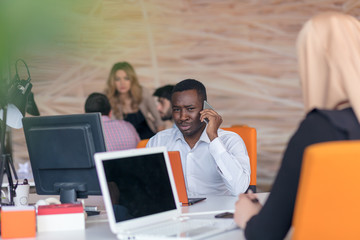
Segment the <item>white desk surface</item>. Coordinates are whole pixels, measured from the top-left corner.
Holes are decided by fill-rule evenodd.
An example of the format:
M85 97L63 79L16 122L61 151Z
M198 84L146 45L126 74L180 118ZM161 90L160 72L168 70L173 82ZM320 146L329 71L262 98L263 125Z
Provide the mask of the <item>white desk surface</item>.
M41 240L48 240L50 239L55 240L59 239L74 240L82 240L113 239L113 240L117 239L115 234L111 232L105 211L102 211L100 215L88 217L86 221L86 228L84 232L83 230L75 231L42 232L37 234L36 239ZM214 211L214 213L208 216L212 217L216 212L229 211L234 211L234 205L237 200L237 197L227 196L209 196L207 199L194 205L182 207L182 212L184 213L197 215L202 212ZM237 229L220 234L219 234L207 239L213 240L228 239L235 239L240 240L244 239L243 232L241 229ZM85 201L86 205L97 205L101 209L103 209L103 202L101 196L93 196ZM268 193L257 193L258 197L261 203L265 202L268 195ZM37 199L44 199L47 197L41 196L30 196L30 202L36 202Z

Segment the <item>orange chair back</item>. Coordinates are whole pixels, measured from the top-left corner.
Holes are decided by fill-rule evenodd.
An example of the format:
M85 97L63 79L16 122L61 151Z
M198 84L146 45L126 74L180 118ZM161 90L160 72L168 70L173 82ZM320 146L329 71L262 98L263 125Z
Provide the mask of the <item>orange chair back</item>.
M147 143L148 143L149 139L142 139L144 140L140 140L137 146L137 148L145 148Z
M182 204L187 205L189 201L188 202L188 197L187 195L185 182L184 178L182 165L180 153L179 151L168 151L169 158L172 170L179 199L179 200Z
M243 140L246 146L250 161L250 167L251 171L250 180L250 184L249 189L250 189L254 192L256 192L256 184L257 162L257 138L256 129L245 125L237 125L227 128L221 128L224 130L231 131L237 133Z
M360 141L340 141L321 143L312 145L307 148L304 153L303 161L293 220L293 239L297 240L304 239L310 240L314 239L324 239L328 240L337 239L360 239L360 229L359 225L360 211L359 203L360 195L359 187L360 179L359 168L360 170Z

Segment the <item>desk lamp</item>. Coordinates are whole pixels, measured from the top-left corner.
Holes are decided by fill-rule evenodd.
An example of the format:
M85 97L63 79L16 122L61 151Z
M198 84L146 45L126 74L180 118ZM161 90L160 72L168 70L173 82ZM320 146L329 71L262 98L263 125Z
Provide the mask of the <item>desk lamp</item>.
M6 140L6 125L13 128L22 128L22 119L26 112L38 116L40 114L34 100L34 96L31 90L32 88L31 79L28 67L24 60L18 59L15 66L16 74L13 80L6 88L3 94L5 95L1 103L0 107L1 131L0 139L1 143L0 156L0 186L2 186L4 172L7 176L9 185L9 204L14 205L13 198L15 195L15 191L17 184L13 184L12 174L14 175L16 182L18 179L11 156L7 151ZM26 67L28 76L27 80L20 80L17 64L20 60ZM0 197L0 205L2 199Z

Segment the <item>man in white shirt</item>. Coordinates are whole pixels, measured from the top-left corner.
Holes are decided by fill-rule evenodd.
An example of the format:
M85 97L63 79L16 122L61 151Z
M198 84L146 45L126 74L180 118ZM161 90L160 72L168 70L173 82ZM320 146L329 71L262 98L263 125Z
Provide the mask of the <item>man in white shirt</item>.
M246 191L250 182L250 166L248 154L244 142L238 134L220 129L219 128L222 122L222 118L218 113L211 109L203 109L203 102L207 99L206 94L206 89L202 83L193 79L186 79L175 85L171 98L173 119L177 127L172 128L159 132L149 140L147 147L166 146L169 151L180 151L187 189L189 195L232 195L236 196L241 193ZM206 118L208 124L204 123Z

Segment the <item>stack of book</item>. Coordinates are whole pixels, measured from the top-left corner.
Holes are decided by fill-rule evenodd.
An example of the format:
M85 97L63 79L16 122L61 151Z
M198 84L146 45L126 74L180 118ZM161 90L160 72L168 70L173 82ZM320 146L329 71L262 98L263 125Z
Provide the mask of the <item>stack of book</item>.
M83 206L81 203L70 203L68 204L58 204L39 206L37 214L37 228L38 232L52 231L75 230L80 230L85 229L85 218Z

